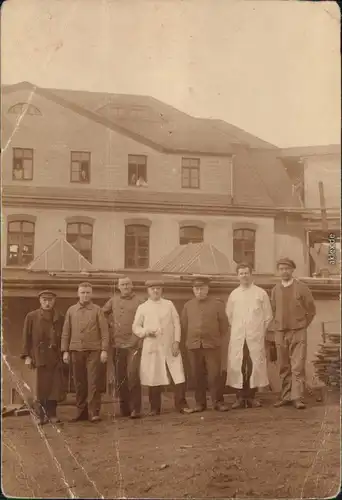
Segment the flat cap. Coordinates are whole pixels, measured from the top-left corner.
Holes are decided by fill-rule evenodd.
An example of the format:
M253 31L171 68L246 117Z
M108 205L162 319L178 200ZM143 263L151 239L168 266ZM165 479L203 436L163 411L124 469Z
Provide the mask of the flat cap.
M147 280L145 283L146 287L162 287L164 285L163 281L159 280Z
M42 290L44 291L39 292L38 296L39 298L43 296L50 297L57 297L57 294L51 290L45 289L47 290Z
M292 269L296 269L296 265L294 261L286 257L282 258L277 261L277 267L282 264L283 265L289 265L287 266L294 268Z
M201 277L194 277L192 281L194 287L195 286L199 286L208 285L210 282L211 281L209 277L205 277L199 276Z

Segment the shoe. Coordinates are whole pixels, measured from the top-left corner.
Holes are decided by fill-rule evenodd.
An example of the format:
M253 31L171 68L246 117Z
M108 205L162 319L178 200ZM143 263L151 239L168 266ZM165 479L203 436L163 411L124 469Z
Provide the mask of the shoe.
M60 424L62 423L60 419L57 417L50 417L49 420L51 424Z
M194 409L186 407L183 408L178 411L182 414L190 414L194 413Z
M229 408L223 403L219 403L215 405L214 408L215 411L224 412L230 411L229 410Z
M133 419L137 419L141 418L141 416L140 412L139 412L135 410L133 410L130 415L130 418Z
M161 412L159 411L153 410L149 412L148 415L149 416L156 416L160 415Z
M191 411L194 413L198 413L206 411L207 408L203 406L197 405L199 406L195 406L195 408Z
M80 415L75 417L71 419L70 418L70 422L74 423L88 421L89 419L89 417L84 415Z
M246 403L247 408L258 408L262 407L262 404L259 400L255 399L248 399Z
M278 408L284 406L288 406L292 404L292 401L290 400L280 400L273 404L275 405L272 405L276 408Z
M46 425L48 422L49 421L47 417L41 417L43 418L38 418L37 421L38 425L41 426Z
M233 403L232 407L233 411L235 409L241 409L246 407L246 401L243 399L238 399Z
M94 416L89 418L89 420L91 423L95 423L101 421L101 419L98 415L94 415Z
M293 404L296 409L305 409L306 407L306 405L300 400L296 400L298 401L294 401Z

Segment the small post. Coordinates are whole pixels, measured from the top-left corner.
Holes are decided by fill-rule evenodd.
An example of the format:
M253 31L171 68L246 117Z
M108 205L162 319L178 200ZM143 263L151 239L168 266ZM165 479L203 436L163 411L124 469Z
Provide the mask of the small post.
M322 181L319 181L318 185L319 189L320 201L320 205L322 221L322 230L324 231L328 231L328 224L326 207L325 202L324 190L324 186Z
M322 340L324 344L326 341L325 323L323 322L321 322L322 334Z

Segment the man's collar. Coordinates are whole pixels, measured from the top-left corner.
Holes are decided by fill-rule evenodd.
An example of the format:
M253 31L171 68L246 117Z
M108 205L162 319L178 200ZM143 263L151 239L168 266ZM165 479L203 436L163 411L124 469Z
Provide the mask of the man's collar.
M252 288L254 286L254 282L252 282L247 286L242 286L240 283L239 288L243 291L248 290Z
M294 281L294 278L292 278L292 279L288 281L284 281L282 280L281 282L282 286L286 287L291 286Z
M51 312L51 317L53 322L55 322L60 318L60 314L56 309L52 309ZM44 311L41 307L40 309L40 315L43 316L44 312Z
M130 294L125 296L121 294L120 293L120 298L124 300L128 300L133 298L135 295L135 293L133 292L131 293Z
M86 304L81 304L79 301L77 304L78 307L76 308L81 309L87 308L85 309L91 309L92 307L92 302L90 302Z

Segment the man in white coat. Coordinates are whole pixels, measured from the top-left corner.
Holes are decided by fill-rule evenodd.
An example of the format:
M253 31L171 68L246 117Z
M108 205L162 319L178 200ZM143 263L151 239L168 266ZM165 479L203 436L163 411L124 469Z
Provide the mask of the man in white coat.
M258 387L267 387L269 383L267 371L267 363L265 345L265 335L272 318L272 311L269 297L263 289L255 285L252 280L252 267L246 263L242 263L237 266L237 274L241 285L231 293L227 301L226 312L231 328L230 341L228 351L227 376L227 385L237 389L237 399L231 408L258 407L262 404L254 398Z
M149 299L137 308L133 325L133 333L143 339L143 343L140 368L140 377L141 385L149 387L149 397L151 409L150 415L159 415L161 411L161 395L163 387L172 384L174 389L175 404L176 410L182 413L191 413L185 398L185 379L182 359L180 349L181 330L179 316L173 303L169 300L162 298L162 281L146 281Z

